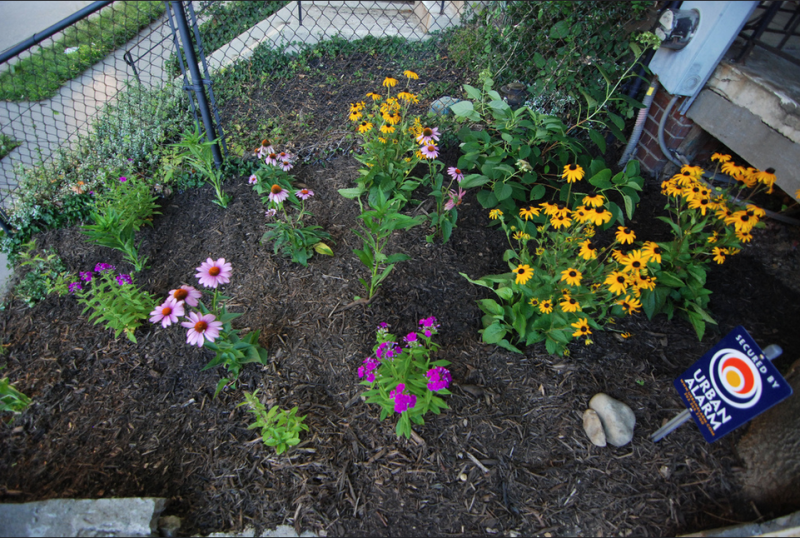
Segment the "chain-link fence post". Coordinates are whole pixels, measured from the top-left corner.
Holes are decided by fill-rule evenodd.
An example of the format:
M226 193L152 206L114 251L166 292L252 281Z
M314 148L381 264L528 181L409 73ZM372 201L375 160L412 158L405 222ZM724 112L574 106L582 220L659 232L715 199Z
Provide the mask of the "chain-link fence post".
M174 13L182 44L182 49L191 77L191 84L187 83L184 87L188 90L192 89L195 94L208 141L214 142L217 138L208 101L205 94L204 80L201 75L190 34L184 6L181 1L170 1ZM219 146L216 142L212 147L215 164L219 167L222 163L222 157ZM181 54L180 49L176 53Z

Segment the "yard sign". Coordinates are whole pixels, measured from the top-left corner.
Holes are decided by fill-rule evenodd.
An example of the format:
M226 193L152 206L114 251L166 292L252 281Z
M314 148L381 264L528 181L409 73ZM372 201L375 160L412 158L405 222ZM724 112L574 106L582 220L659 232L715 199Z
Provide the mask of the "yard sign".
M708 443L715 441L791 395L792 389L743 327L738 326L673 382L675 386Z

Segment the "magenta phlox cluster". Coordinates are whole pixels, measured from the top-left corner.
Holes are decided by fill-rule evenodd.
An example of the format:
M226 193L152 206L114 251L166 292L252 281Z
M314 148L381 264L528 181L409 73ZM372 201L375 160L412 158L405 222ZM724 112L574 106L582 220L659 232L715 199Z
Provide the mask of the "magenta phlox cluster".
M412 332L403 338L409 348L414 347L418 347L422 345L422 344L419 340L417 333Z
M94 269L95 272L103 272L107 270L115 270L115 266L105 263L97 263Z
M445 367L438 366L431 369L425 374L428 379L428 389L434 392L448 388L448 387L452 380L451 374Z
M127 284L132 285L133 282L131 276L128 274L119 274L121 275L117 275L116 280L118 284L118 285L123 286Z
M87 282L91 281L92 279L92 274L94 274L90 271L82 271L84 272L79 272L79 276L82 281Z
M397 413L401 413L415 407L417 398L414 394L402 394L405 389L405 384L402 383L397 385L395 389L391 391L389 395L391 399L393 399L395 403L395 410Z
M380 362L374 358L368 357L363 361L362 366L360 366L358 370L358 374L359 378L365 378L370 383L375 381L376 376L374 371L380 366Z
M421 319L419 323L426 337L430 338L433 334L439 334L437 329L441 326L437 322L436 318L432 316L427 318Z
M69 293L73 294L77 291L83 289L80 283L81 282L71 282L68 287Z
M399 345L395 342L384 342L379 345L376 351L376 357L380 360L386 360L384 359L393 360L395 356L399 356L402 352L402 349L397 346Z

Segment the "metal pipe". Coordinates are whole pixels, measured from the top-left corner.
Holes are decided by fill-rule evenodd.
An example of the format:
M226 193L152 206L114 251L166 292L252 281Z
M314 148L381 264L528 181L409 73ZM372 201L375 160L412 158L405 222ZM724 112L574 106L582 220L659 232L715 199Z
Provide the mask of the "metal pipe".
M48 28L21 42L12 48L0 54L0 64L4 63L16 56L20 53L36 45L80 20L87 17L93 13L112 3L112 1L97 1L82 9Z
M181 1L170 1L176 17L176 23L180 34L184 52L192 80L192 84L187 86L194 90L205 129L206 133L206 137L209 142L214 142L212 149L215 165L219 168L222 163L222 159L219 147L216 141L216 134L208 104L205 95L202 77L200 73L192 42L190 36L186 18L186 14Z
M663 155L672 163L679 167L679 168L688 163L688 161L684 163L678 161L675 156L673 156L670 149L666 145L664 138L664 132L666 120L680 96L675 94L672 98L664 111L659 123L658 134L658 142Z
M644 128L645 123L654 98L659 86L658 78L654 77L648 89L643 103L645 106L639 112L632 132L623 154L617 165L623 168L632 157Z

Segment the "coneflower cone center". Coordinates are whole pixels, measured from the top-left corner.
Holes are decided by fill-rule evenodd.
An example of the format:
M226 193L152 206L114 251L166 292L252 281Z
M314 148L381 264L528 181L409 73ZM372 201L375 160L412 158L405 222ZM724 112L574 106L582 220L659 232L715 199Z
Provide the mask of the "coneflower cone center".
M279 194L283 190L281 186L276 184L275 184L271 187L270 192L273 194Z
M205 331L208 327L208 326L207 322L203 321L198 321L194 326L194 330L199 333L201 333Z
M429 128L424 128L422 134L423 132L423 136L428 137L433 135L432 130Z
M172 308L170 307L164 307L162 310L162 315L165 316L169 316L172 312Z
M219 267L214 266L209 269L209 275L214 276L216 276L215 277L219 275L221 271Z
M188 295L188 291L183 289L179 289L174 292L173 296L176 300L180 301L185 299Z

